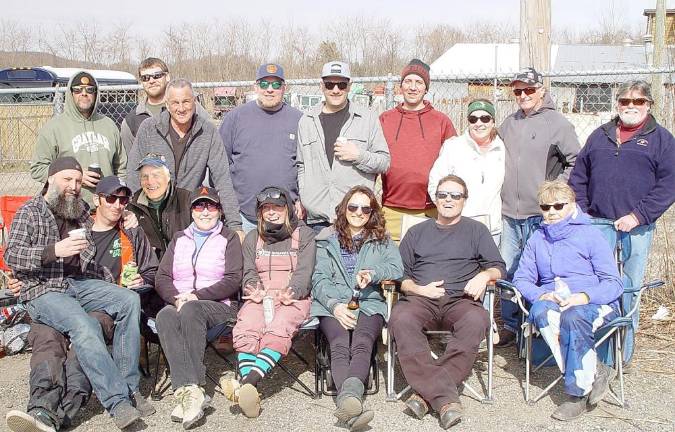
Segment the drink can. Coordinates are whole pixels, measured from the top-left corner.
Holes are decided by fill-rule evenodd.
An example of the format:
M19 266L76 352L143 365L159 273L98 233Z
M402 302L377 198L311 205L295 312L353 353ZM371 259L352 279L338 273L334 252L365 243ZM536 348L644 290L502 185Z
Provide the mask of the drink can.
M91 163L88 168L88 171L95 172L99 175L99 178L102 178L103 176L100 164L96 163Z
M120 282L122 286L128 286L135 279L138 274L138 266L133 262L129 262L123 266Z
M274 315L274 298L270 296L264 296L263 299L263 308L265 324L268 325L273 321Z

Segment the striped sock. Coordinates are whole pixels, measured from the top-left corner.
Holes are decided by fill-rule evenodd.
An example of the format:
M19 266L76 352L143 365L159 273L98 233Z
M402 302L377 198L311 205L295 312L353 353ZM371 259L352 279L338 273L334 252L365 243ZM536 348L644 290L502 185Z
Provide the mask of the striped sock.
M256 366L256 362L257 358L255 355L248 353L238 353L237 357L240 376L242 378L249 374L252 368Z
M281 354L269 348L263 348L258 354L255 359L256 369L260 369L259 370L263 376L267 375L274 366L278 363L281 358Z

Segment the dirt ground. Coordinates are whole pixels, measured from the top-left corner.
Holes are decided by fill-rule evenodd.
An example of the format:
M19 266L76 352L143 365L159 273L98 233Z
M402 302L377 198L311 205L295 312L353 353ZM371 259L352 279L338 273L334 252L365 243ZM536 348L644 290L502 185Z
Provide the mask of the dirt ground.
M524 363L517 359L514 348L496 351L494 380L494 403L484 404L467 395L461 396L466 412L465 419L451 430L460 431L654 431L675 431L675 361L671 355L657 369L647 360L652 350L647 349L636 357L634 372L626 376L626 390L627 406L622 408L613 403L609 396L593 410L576 421L563 424L548 417L562 397L560 383L553 391L534 406L529 405L523 400ZM245 418L222 394L215 392L213 384L207 385L207 393L213 395L212 407L196 429L205 431L240 430L249 431L287 431L346 430L335 423L332 413L334 406L333 398L325 396L315 400L300 392L300 387L292 382L282 371L278 370L262 384L263 408L260 418L254 420ZM371 424L371 431L408 430L425 431L440 430L436 416L427 416L422 422L405 414L403 402L389 402L385 401L384 360L380 355L380 392L366 399L367 406L375 411L375 418ZM25 409L28 396L29 353L0 359L0 414L3 418L9 409ZM182 430L181 424L170 422L169 416L175 401L168 390L161 401L153 402L158 412L128 430L135 431L161 431ZM114 425L94 396L76 420L75 431L115 431ZM300 362L290 358L284 360L291 370L301 373L301 379L312 388L314 375ZM535 374L533 392L538 393L555 375L555 370L549 368ZM480 391L483 379L477 379L479 374L485 375L485 356L483 352L468 383ZM207 355L208 370L217 376L231 373L215 355ZM296 343L296 347L309 358L313 359L312 346L306 338ZM147 395L151 391L152 379L144 378L141 383L141 391ZM651 342L642 336L638 347L653 347ZM405 386L399 371L396 380L398 390ZM0 430L7 430L2 420Z

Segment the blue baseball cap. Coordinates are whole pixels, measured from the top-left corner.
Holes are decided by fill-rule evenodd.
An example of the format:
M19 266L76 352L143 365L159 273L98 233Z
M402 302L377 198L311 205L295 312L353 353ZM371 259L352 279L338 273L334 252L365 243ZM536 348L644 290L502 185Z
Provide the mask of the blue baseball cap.
M284 81L285 81L285 77L283 68L278 64L271 63L267 63L262 65L257 69L256 76L255 80L257 81L263 78L268 77L276 77Z
M168 167L165 156L159 154L149 153L140 161L136 170L140 170L143 166L163 167L169 168Z

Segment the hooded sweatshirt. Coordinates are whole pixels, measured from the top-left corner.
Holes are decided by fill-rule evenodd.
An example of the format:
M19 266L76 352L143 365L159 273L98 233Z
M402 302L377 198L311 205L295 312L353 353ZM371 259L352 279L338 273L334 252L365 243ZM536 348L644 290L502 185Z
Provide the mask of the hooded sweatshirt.
M563 220L554 224L542 224L540 228L532 234L526 245L520 260L513 282L526 299L531 303L535 302L544 294L555 290L555 276L567 283L572 293L585 293L589 298L589 304L602 305L613 304L623 292L623 287L614 258L612 250L600 231L592 225L589 217L575 206L575 210Z
M538 186L545 180L567 179L580 149L580 145L572 124L555 110L555 106L547 91L540 109L526 114L520 109L505 119L499 129L499 133L505 145L506 150L505 175L502 190L502 213L513 219L523 219L540 214L537 197Z
M79 71L71 76L65 96L64 112L48 121L40 131L32 160L30 169L32 178L42 184L47 180L49 166L54 159L69 156L74 157L85 170L92 163L98 163L102 171L102 177L114 175L124 179L126 175L127 156L121 141L119 129L111 119L97 112L100 100L101 92L97 91L92 114L87 120L79 111L70 89L73 77L77 75ZM83 185L81 192L83 199L94 209L92 196L96 189ZM94 78L96 88L100 87Z
M450 119L445 114L435 110L428 101L424 101L424 107L418 111L404 110L403 103L381 114L380 119L384 135L388 145L391 156L391 163L388 171L382 175L383 194L382 199L385 206L416 210L421 210L433 207L433 203L427 192L427 184L430 170L439 153L442 145L447 139L456 135L456 131Z

